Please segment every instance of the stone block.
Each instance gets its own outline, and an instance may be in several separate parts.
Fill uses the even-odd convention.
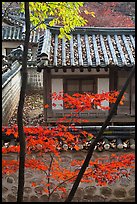
[[[112,189],[108,187],[101,187],[100,190],[101,194],[107,197],[111,196],[112,192]]]
[[[11,190],[14,195],[18,195],[17,194],[18,189],[17,186],[13,186],[12,185]]]
[[[105,198],[104,197],[99,195],[96,195],[92,197],[91,202],[105,202]]]
[[[33,202],[38,202],[39,200],[39,198],[38,197],[33,195],[33,196],[30,197],[30,201]]]
[[[118,198],[121,198],[126,197],[126,193],[127,194],[125,189],[123,188],[116,188],[118,189],[114,189],[114,196]]]
[[[28,179],[32,178],[33,176],[32,172],[28,172],[30,171],[26,172],[25,173],[25,178]]]
[[[26,194],[30,194],[32,192],[32,188],[30,187],[26,187],[28,186],[24,187],[24,193]]]
[[[128,192],[130,196],[135,196],[135,187],[132,187]]]
[[[86,203],[91,201],[85,198],[81,201],[79,202],[83,202]]]
[[[130,177],[123,176],[120,180],[120,185],[124,187],[128,187],[130,185],[131,179]]]
[[[6,199],[2,197],[2,202],[6,202]]]
[[[84,189],[80,187],[78,187],[74,197],[79,198],[77,199],[82,199],[84,194]]]
[[[43,194],[39,199],[40,202],[48,202],[48,196],[45,194]]]
[[[53,193],[50,198],[50,202],[60,202],[61,199],[59,194],[57,193]]]
[[[14,177],[10,176],[11,177],[7,177],[7,183],[10,183],[11,184],[15,182],[15,181]]]
[[[36,195],[42,195],[43,191],[43,187],[41,186],[37,186],[34,191],[35,191]]]
[[[92,194],[84,194],[82,201],[83,200],[91,200],[93,196]]]
[[[29,202],[29,197],[28,196],[24,196],[23,198],[23,202]]]
[[[95,186],[89,186],[84,189],[84,193],[87,195],[89,195],[93,196],[95,194],[96,190],[97,190]]]
[[[8,203],[9,202],[16,202],[17,200],[17,199],[14,195],[10,194],[7,196]]]
[[[8,188],[7,188],[4,186],[2,186],[2,194],[4,194],[8,192]]]
[[[115,198],[111,199],[110,198],[109,202],[119,202],[119,200],[117,199],[113,199]]]
[[[131,197],[129,197],[125,199],[122,199],[119,201],[124,203],[125,202],[135,202],[135,198]]]
[[[79,198],[78,197],[74,197],[72,200],[72,202],[80,202]]]

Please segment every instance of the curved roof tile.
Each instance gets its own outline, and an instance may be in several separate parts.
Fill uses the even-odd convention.
[[[48,58],[48,67],[53,68],[57,67],[58,68],[80,67],[95,67],[93,68],[100,67],[106,67],[112,65],[119,67],[132,67],[135,63],[135,28],[92,28],[88,27],[78,28],[71,32],[71,39],[64,41],[63,39],[59,39],[59,26],[54,27],[48,27],[48,30],[39,41],[38,47],[37,58],[38,67],[43,66],[45,60],[42,56],[46,55]],[[50,44],[48,43],[50,39]],[[48,36],[46,33],[48,32]],[[48,54],[47,52],[48,49]]]

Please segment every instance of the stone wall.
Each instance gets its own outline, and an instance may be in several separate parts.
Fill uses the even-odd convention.
[[[20,91],[21,85],[21,74],[20,69],[21,71],[21,65],[16,61],[17,62],[13,63],[11,69],[10,69],[5,73],[2,76],[2,125],[7,125],[9,120],[10,119],[18,104],[19,100]],[[27,91],[35,91],[39,93],[41,91],[42,93],[43,89],[43,72],[39,73],[36,71],[36,67],[29,67],[28,70],[28,78]]]
[[[119,180],[109,185],[102,187],[98,186],[96,182],[88,183],[80,183],[74,198],[73,197],[73,202],[134,202],[135,200],[135,171],[133,170],[129,172],[131,173],[130,177],[123,177]],[[25,181],[24,198],[24,202],[48,202],[48,198],[46,193],[44,191],[41,184],[40,183],[41,180],[43,180],[44,173],[41,173],[34,170],[33,173],[30,169],[26,169],[25,174]],[[2,180],[2,196],[3,202],[16,202],[17,188],[17,173],[10,175],[3,175]],[[74,159],[84,159],[86,155],[86,152],[82,151],[76,152],[67,152],[67,151],[61,153],[62,161],[62,165],[66,166],[68,167],[71,160]],[[50,202],[59,202],[64,201],[67,196],[67,194],[71,188],[72,184],[67,183],[63,185],[68,189],[67,193],[64,193],[64,198],[61,198],[60,191],[55,191],[57,192],[53,193],[50,199]],[[109,156],[110,156],[111,152],[96,152],[94,151],[92,159],[95,159],[99,157],[103,157],[107,154]],[[10,154],[5,156],[8,159],[15,158],[13,159],[17,158],[17,154]],[[33,187],[32,188],[31,182],[39,182],[37,186]],[[116,154],[126,154],[126,152],[116,152]]]
[[[2,76],[2,125],[7,125],[8,121],[12,115],[17,105],[19,100],[19,96],[21,84],[21,72],[20,74],[21,67],[19,63],[18,62],[14,62],[12,66],[10,70],[9,70],[5,73]]]
[[[29,66],[28,69],[28,81],[27,90],[30,91],[28,90],[38,91],[43,89],[43,71],[39,72],[41,73],[37,72],[37,68],[34,66]]]

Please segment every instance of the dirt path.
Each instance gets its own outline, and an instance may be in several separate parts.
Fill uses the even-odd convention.
[[[35,94],[27,94],[25,101],[24,108],[24,117],[23,115],[24,121],[24,125],[42,125],[43,121],[43,95],[38,93],[33,93]],[[11,119],[10,119],[8,124],[11,125],[16,124],[17,122],[17,106],[16,109]]]

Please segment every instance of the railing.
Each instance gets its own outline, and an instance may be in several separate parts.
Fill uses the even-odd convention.
[[[92,117],[99,117],[103,116],[103,117],[107,115],[108,113],[108,112],[106,109],[105,111],[98,109],[94,109],[96,110],[86,111],[78,113],[79,117],[85,118]],[[54,110],[53,112],[53,116],[56,117],[63,117],[69,115],[67,114],[71,114],[73,118],[74,115],[75,117],[76,112],[72,110]]]

